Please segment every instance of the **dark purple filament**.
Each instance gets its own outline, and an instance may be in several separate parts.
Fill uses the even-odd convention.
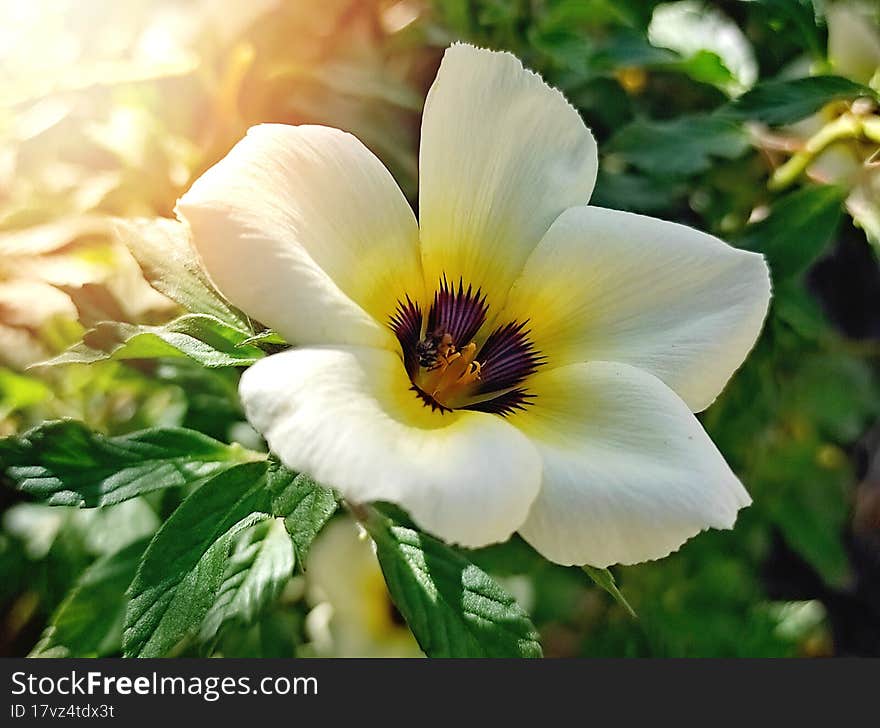
[[[457,293],[454,287],[450,287],[444,274],[428,314],[427,333],[435,335],[439,332],[450,334],[455,345],[461,347],[471,342],[484,322],[488,308],[485,297],[478,288],[474,293],[470,284],[465,292],[463,284],[460,280]]]
[[[401,345],[406,370],[413,383],[413,389],[422,401],[433,410],[450,411],[448,407],[418,387],[415,382],[420,373],[430,372],[437,366],[445,341],[460,350],[472,341],[486,320],[488,308],[485,295],[460,281],[457,287],[450,285],[444,275],[435,294],[425,322],[421,307],[407,296],[405,301],[399,301],[397,309],[389,322]],[[458,408],[498,414],[503,416],[525,408],[535,396],[520,385],[546,361],[534,348],[525,322],[509,322],[494,329],[477,352],[475,360],[480,366],[479,377],[469,388],[470,400],[462,404]]]
[[[546,360],[536,352],[528,338],[529,330],[525,329],[526,322],[511,322],[494,330],[482,346],[478,355],[478,359],[482,366],[480,382],[476,389],[477,393],[482,394],[517,386],[536,370]]]
[[[421,340],[422,314],[420,307],[406,295],[406,302],[399,301],[397,310],[390,320],[390,326],[395,333],[401,345],[406,370],[411,379],[417,374],[420,364],[419,360],[418,347]]]

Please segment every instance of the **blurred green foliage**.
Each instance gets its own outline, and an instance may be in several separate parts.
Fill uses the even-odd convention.
[[[155,426],[193,428],[215,439],[260,449],[261,441],[244,421],[236,393],[238,369],[274,346],[270,337],[237,346],[256,332],[193,277],[187,298],[175,297],[159,257],[144,244],[135,262],[107,216],[170,217],[177,196],[256,122],[323,123],[354,132],[384,160],[412,201],[416,198],[419,112],[445,45],[457,39],[511,51],[563,91],[598,137],[602,165],[593,203],[681,221],[766,255],[773,269],[774,299],[763,334],[749,359],[701,421],[755,499],[732,531],[703,533],[665,560],[614,570],[618,585],[638,615],[637,620],[580,570],[549,565],[520,540],[466,555],[515,594],[538,628],[545,655],[690,656],[880,655],[880,470],[874,431],[880,412],[880,271],[869,216],[877,218],[877,198],[854,196],[876,177],[877,140],[866,121],[858,133],[834,142],[856,158],[856,173],[831,177],[820,169],[823,149],[784,185],[769,182],[822,126],[846,114],[877,120],[876,94],[830,55],[823,3],[801,0],[687,2],[660,13],[654,0],[341,0],[255,3],[250,12],[218,13],[216,3],[129,3],[128,15],[111,14],[91,28],[74,27],[76,12],[34,20],[43,48],[66,34],[87,33],[77,56],[27,77],[25,59],[0,52],[0,66],[18,70],[0,111],[0,435],[14,436],[46,420],[73,418],[111,437]],[[83,654],[120,654],[124,595],[138,557],[193,485],[182,483],[97,511],[42,505],[7,478],[0,493],[0,654],[67,654],[73,641]],[[309,572],[282,558],[255,606],[209,619],[213,629],[176,647],[176,654],[271,655],[313,654],[315,599],[308,595]],[[273,527],[268,522],[244,529],[229,563],[254,563]],[[107,613],[106,627],[95,631],[88,615]],[[880,36],[880,16],[865,14],[866,24]],[[68,364],[27,368],[54,355]],[[125,41],[106,44],[103,25]],[[158,33],[162,54],[148,52]],[[719,45],[718,28],[733,42]]]

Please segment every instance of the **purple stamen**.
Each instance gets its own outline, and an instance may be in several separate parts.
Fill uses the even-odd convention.
[[[400,343],[404,358],[405,369],[412,380],[417,373],[419,368],[418,346],[421,339],[422,315],[419,305],[411,300],[407,294],[406,302],[398,301],[398,306],[396,311],[389,322]]]
[[[537,353],[528,337],[530,331],[525,329],[526,322],[511,322],[494,330],[477,354],[477,360],[482,364],[480,383],[477,388],[477,393],[481,394],[513,387],[519,384],[536,371],[545,359]]]
[[[471,343],[486,320],[488,308],[485,294],[469,285],[466,290],[461,279],[455,289],[443,274],[429,310],[423,332],[423,316],[420,306],[408,297],[399,303],[389,323],[400,343],[406,370],[413,383],[413,389],[426,405],[443,413],[455,408],[486,412],[504,416],[525,408],[535,396],[520,385],[544,363],[545,359],[534,348],[525,322],[511,322],[498,327],[491,333],[475,356]],[[462,362],[471,361],[460,356],[473,357],[474,363],[466,367]]]
[[[519,410],[525,410],[535,396],[536,395],[528,393],[525,389],[519,388],[502,393],[491,399],[468,405],[465,405],[462,409],[485,412],[505,416]]]
[[[485,297],[478,288],[474,293],[470,284],[465,292],[461,280],[456,294],[454,287],[450,287],[444,273],[440,282],[440,286],[434,297],[433,304],[428,313],[427,333],[449,333],[456,346],[462,347],[472,340],[484,322],[488,308]]]

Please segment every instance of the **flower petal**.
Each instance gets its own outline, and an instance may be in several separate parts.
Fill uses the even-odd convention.
[[[666,556],[704,528],[732,528],[738,510],[752,501],[685,403],[653,375],[627,365],[597,361],[544,371],[533,377],[531,389],[536,396],[531,407],[508,418],[531,438],[543,457],[543,485],[520,534],[543,555],[559,564],[603,567],[616,563],[631,564]]]
[[[836,73],[868,85],[880,65],[880,32],[878,32],[876,8],[871,8],[869,4],[847,3],[829,4],[825,11],[828,33],[828,57]]]
[[[398,297],[420,295],[422,280],[418,251],[418,231],[414,214],[385,166],[352,135],[328,127],[269,124],[253,127],[223,160],[206,172],[178,202],[177,211],[191,225],[195,245],[211,278],[232,303],[297,344],[332,343],[397,347],[387,324]]]
[[[503,319],[529,321],[532,341],[551,366],[588,361],[618,361],[640,367],[659,377],[685,400],[694,412],[709,406],[747,355],[759,335],[770,299],[770,281],[767,267],[761,255],[738,250],[709,235],[685,226],[626,212],[584,206],[567,210],[553,225],[526,264],[520,279],[514,284]]]
[[[500,417],[478,412],[434,413],[416,397],[399,357],[391,352],[370,348],[302,348],[270,356],[245,371],[239,388],[248,419],[290,469],[307,472],[354,502],[389,501],[404,507],[420,526],[445,540],[473,547],[505,540],[523,523],[540,484],[540,458],[526,437]]]
[[[423,262],[427,285],[433,288],[444,272],[451,281],[480,286],[491,302],[502,300],[528,255],[557,216],[569,206],[587,203],[595,182],[598,160],[595,141],[579,116],[558,90],[551,88],[513,56],[456,43],[447,50],[425,105],[421,134],[419,204]]]

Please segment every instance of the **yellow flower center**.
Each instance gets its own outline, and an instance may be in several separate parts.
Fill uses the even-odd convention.
[[[487,319],[489,305],[479,289],[465,288],[460,280],[456,289],[443,276],[428,311],[427,317],[423,316],[421,306],[407,296],[398,302],[397,310],[389,321],[401,345],[405,366],[416,394],[430,409],[444,412],[457,409],[468,409],[504,415],[527,406],[533,397],[522,385],[545,361],[533,346],[525,322],[512,321],[493,330],[483,339],[479,333]]]
[[[445,333],[437,346],[436,362],[427,369],[421,368],[415,378],[414,384],[422,391],[439,404],[449,409],[454,409],[464,403],[471,396],[472,385],[480,379],[481,364],[475,360],[477,349],[476,345],[472,342],[458,350],[452,341],[451,334]]]

